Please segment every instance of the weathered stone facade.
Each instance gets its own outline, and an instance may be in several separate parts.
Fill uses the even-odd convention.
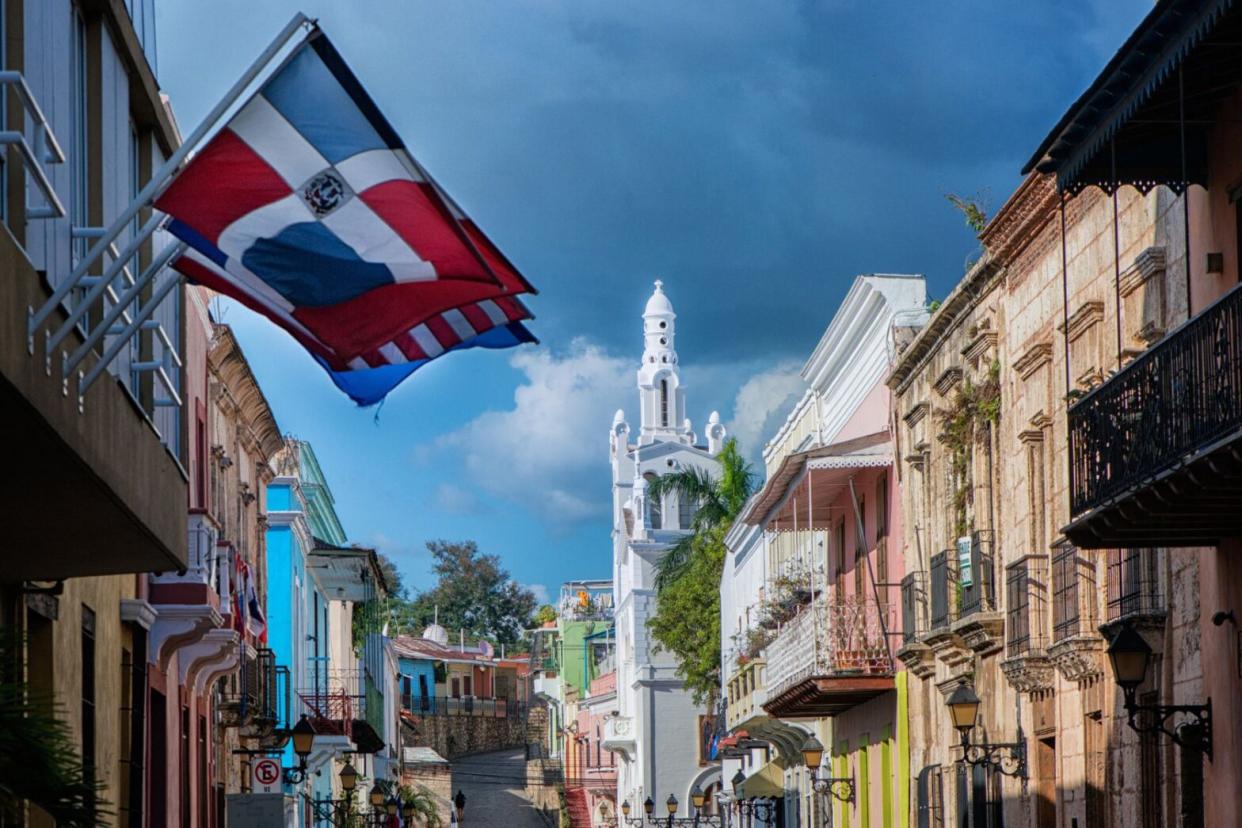
[[[464,755],[525,746],[527,742],[527,724],[525,718],[519,715],[504,717],[458,715],[436,715],[418,716],[403,714],[402,741],[406,747],[421,746],[430,747],[440,755],[451,760]]]
[[[986,252],[902,355],[888,382],[896,394],[906,528],[906,596],[918,619],[899,654],[911,671],[911,784],[920,808],[940,811],[945,820],[1002,811],[1007,825],[1172,825],[1180,799],[1177,756],[1167,741],[1138,736],[1127,725],[1119,691],[1106,664],[1104,635],[1123,618],[1141,622],[1159,652],[1178,652],[1176,661],[1162,660],[1145,692],[1163,700],[1199,696],[1197,558],[1164,550],[1076,550],[1058,530],[1068,522],[1066,406],[1185,318],[1185,281],[1166,277],[1185,266],[1180,202],[1166,191],[1121,191],[1114,197],[1091,189],[1064,204],[1065,246],[1060,201],[1051,181],[1034,175],[1023,183],[981,234]],[[973,741],[1025,742],[1027,780],[965,767],[944,700],[960,683],[972,684],[982,702]]]

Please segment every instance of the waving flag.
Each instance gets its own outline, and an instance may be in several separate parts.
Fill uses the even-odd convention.
[[[400,365],[401,378],[441,352],[467,346],[477,335],[530,317],[513,295],[535,291],[463,211],[442,192],[411,155],[324,34],[316,29],[174,180],[154,205],[172,217],[168,230],[190,246],[175,266],[188,276],[259,311],[295,336],[334,375]],[[446,323],[456,336],[418,339]],[[512,345],[532,338],[514,334]]]

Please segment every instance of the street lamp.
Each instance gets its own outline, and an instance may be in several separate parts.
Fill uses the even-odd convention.
[[[373,809],[377,809],[383,807],[385,798],[384,790],[379,785],[377,781],[370,790],[369,795],[369,800]]]
[[[352,793],[356,786],[359,774],[348,760],[342,769],[339,774],[342,790],[348,795]]]
[[[1136,700],[1137,689],[1145,681],[1152,654],[1150,646],[1131,624],[1125,624],[1117,632],[1107,650],[1117,684],[1122,688],[1129,726],[1138,733],[1163,732],[1182,748],[1199,751],[1212,758],[1211,699],[1200,705],[1139,705]],[[1173,726],[1169,722],[1180,715],[1186,717]],[[1138,720],[1140,713],[1146,714],[1142,723]]]
[[[812,788],[816,793],[828,794],[839,801],[848,803],[854,801],[855,793],[853,777],[830,777],[818,778],[818,771],[821,766],[825,750],[822,744],[812,733],[802,745],[801,751],[805,765],[809,771]]]
[[[1026,744],[1019,724],[1017,741],[1008,743],[971,743],[970,735],[976,723],[981,701],[970,685],[961,684],[950,695],[947,702],[953,727],[959,731],[965,760],[968,764],[976,766],[986,765],[994,768],[1002,774],[1026,779]]]
[[[641,828],[644,822],[643,816],[630,817],[631,810],[631,806],[628,800],[624,800],[621,806],[621,811],[623,820],[626,824],[635,828]]]
[[[699,785],[696,784],[691,791],[691,802],[696,812],[703,807],[706,800],[706,796]]]
[[[315,730],[304,714],[298,722],[288,733],[291,738],[293,750],[298,757],[299,763],[295,768],[284,768],[285,781],[296,786],[305,780],[308,757],[312,751],[315,734]]]
[[[391,816],[396,815],[399,809],[399,802],[396,796],[392,795],[385,803],[386,812]]]

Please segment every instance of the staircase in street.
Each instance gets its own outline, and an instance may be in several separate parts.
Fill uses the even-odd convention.
[[[586,789],[582,787],[568,787],[566,791],[566,804],[572,828],[591,828],[591,814]]]

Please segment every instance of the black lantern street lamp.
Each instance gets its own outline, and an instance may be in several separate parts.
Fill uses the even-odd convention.
[[[315,734],[315,730],[304,714],[295,726],[288,732],[292,743],[293,751],[298,758],[299,763],[295,768],[284,768],[284,778],[287,783],[295,785],[299,784],[305,780],[308,758],[312,751]]]
[[[1153,650],[1131,624],[1125,624],[1119,629],[1110,643],[1107,651],[1117,684],[1122,688],[1129,726],[1138,733],[1163,732],[1182,748],[1201,752],[1212,759],[1211,701],[1209,697],[1203,705],[1139,705],[1136,700],[1137,689],[1145,681]],[[1177,724],[1171,724],[1173,719],[1178,719]]]
[[[644,816],[629,817],[631,810],[631,806],[628,800],[624,800],[621,807],[622,818],[626,824],[635,828],[640,828],[644,823]]]
[[[812,788],[816,793],[827,794],[842,802],[853,803],[855,796],[855,787],[852,777],[818,777],[818,771],[822,763],[824,747],[812,733],[802,745],[801,751],[805,764],[809,771]]]
[[[947,701],[953,726],[960,732],[965,762],[977,766],[990,766],[1002,774],[1027,779],[1026,744],[1020,725],[1016,742],[1000,743],[971,743],[970,735],[976,724],[980,700],[970,685],[962,684],[955,689]]]

